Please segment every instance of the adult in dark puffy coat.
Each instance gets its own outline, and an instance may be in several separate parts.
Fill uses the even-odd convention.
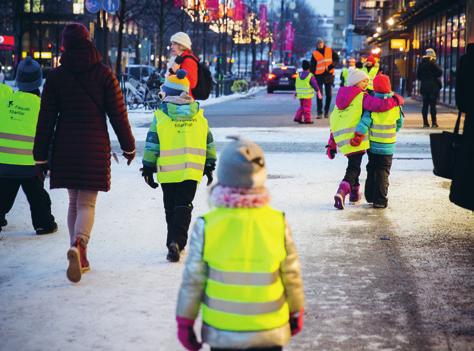
[[[469,37],[469,43],[467,46],[466,54],[461,57],[456,76],[456,103],[460,111],[465,113],[465,117],[463,131],[463,143],[456,160],[450,194],[450,200],[454,203],[464,208],[474,211],[474,189],[472,179],[474,172],[474,104],[471,91],[474,78],[474,67],[471,62],[474,62],[474,30]]]
[[[417,70],[417,79],[421,82],[420,91],[423,101],[422,111],[423,121],[423,127],[427,128],[430,126],[428,122],[428,108],[430,108],[431,119],[433,129],[438,127],[436,116],[436,105],[441,87],[441,82],[440,78],[442,75],[442,70],[436,62],[436,53],[432,48],[426,50],[421,62],[420,63]]]
[[[98,191],[108,191],[110,187],[110,161],[111,151],[109,135],[107,129],[107,115],[129,165],[135,156],[135,141],[132,134],[123,97],[117,80],[109,68],[101,63],[101,56],[91,41],[89,31],[81,24],[73,23],[65,26],[62,36],[62,44],[65,50],[60,60],[61,66],[51,71],[48,75],[43,91],[33,153],[37,167],[46,173],[49,150],[51,153],[50,188],[67,188],[69,193],[68,225],[72,247],[68,251],[69,266],[66,274],[71,281],[78,282],[82,274],[90,269],[86,254],[86,250],[94,220],[95,205]]]

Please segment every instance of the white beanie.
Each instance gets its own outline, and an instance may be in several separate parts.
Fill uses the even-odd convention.
[[[183,32],[178,32],[171,36],[170,41],[181,45],[187,49],[191,49],[192,45],[190,37],[185,33]]]
[[[431,59],[436,60],[436,54],[434,50],[435,49],[429,48],[427,50],[426,48],[425,55],[422,57],[426,57]]]
[[[369,76],[363,71],[359,69],[351,69],[353,70],[349,70],[348,75],[347,82],[347,86],[354,86],[361,81],[365,79],[369,79]]]

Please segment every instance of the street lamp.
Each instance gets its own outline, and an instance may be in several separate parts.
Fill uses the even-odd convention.
[[[395,23],[395,21],[393,17],[389,18],[386,22],[389,26],[393,26]]]

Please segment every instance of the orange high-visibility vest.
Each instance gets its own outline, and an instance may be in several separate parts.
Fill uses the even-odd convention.
[[[332,55],[332,49],[328,47],[324,47],[324,56],[317,50],[313,51],[313,56],[317,63],[316,69],[314,73],[316,75],[320,75],[324,73],[328,68],[329,66],[333,64]],[[328,73],[334,74],[334,68],[328,71],[330,72]]]

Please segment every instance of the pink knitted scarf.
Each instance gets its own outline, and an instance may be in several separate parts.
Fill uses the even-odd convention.
[[[253,208],[262,207],[268,204],[270,200],[270,196],[268,191],[265,187],[255,188],[237,188],[217,185],[211,190],[210,199],[210,203],[217,207],[236,208]]]

